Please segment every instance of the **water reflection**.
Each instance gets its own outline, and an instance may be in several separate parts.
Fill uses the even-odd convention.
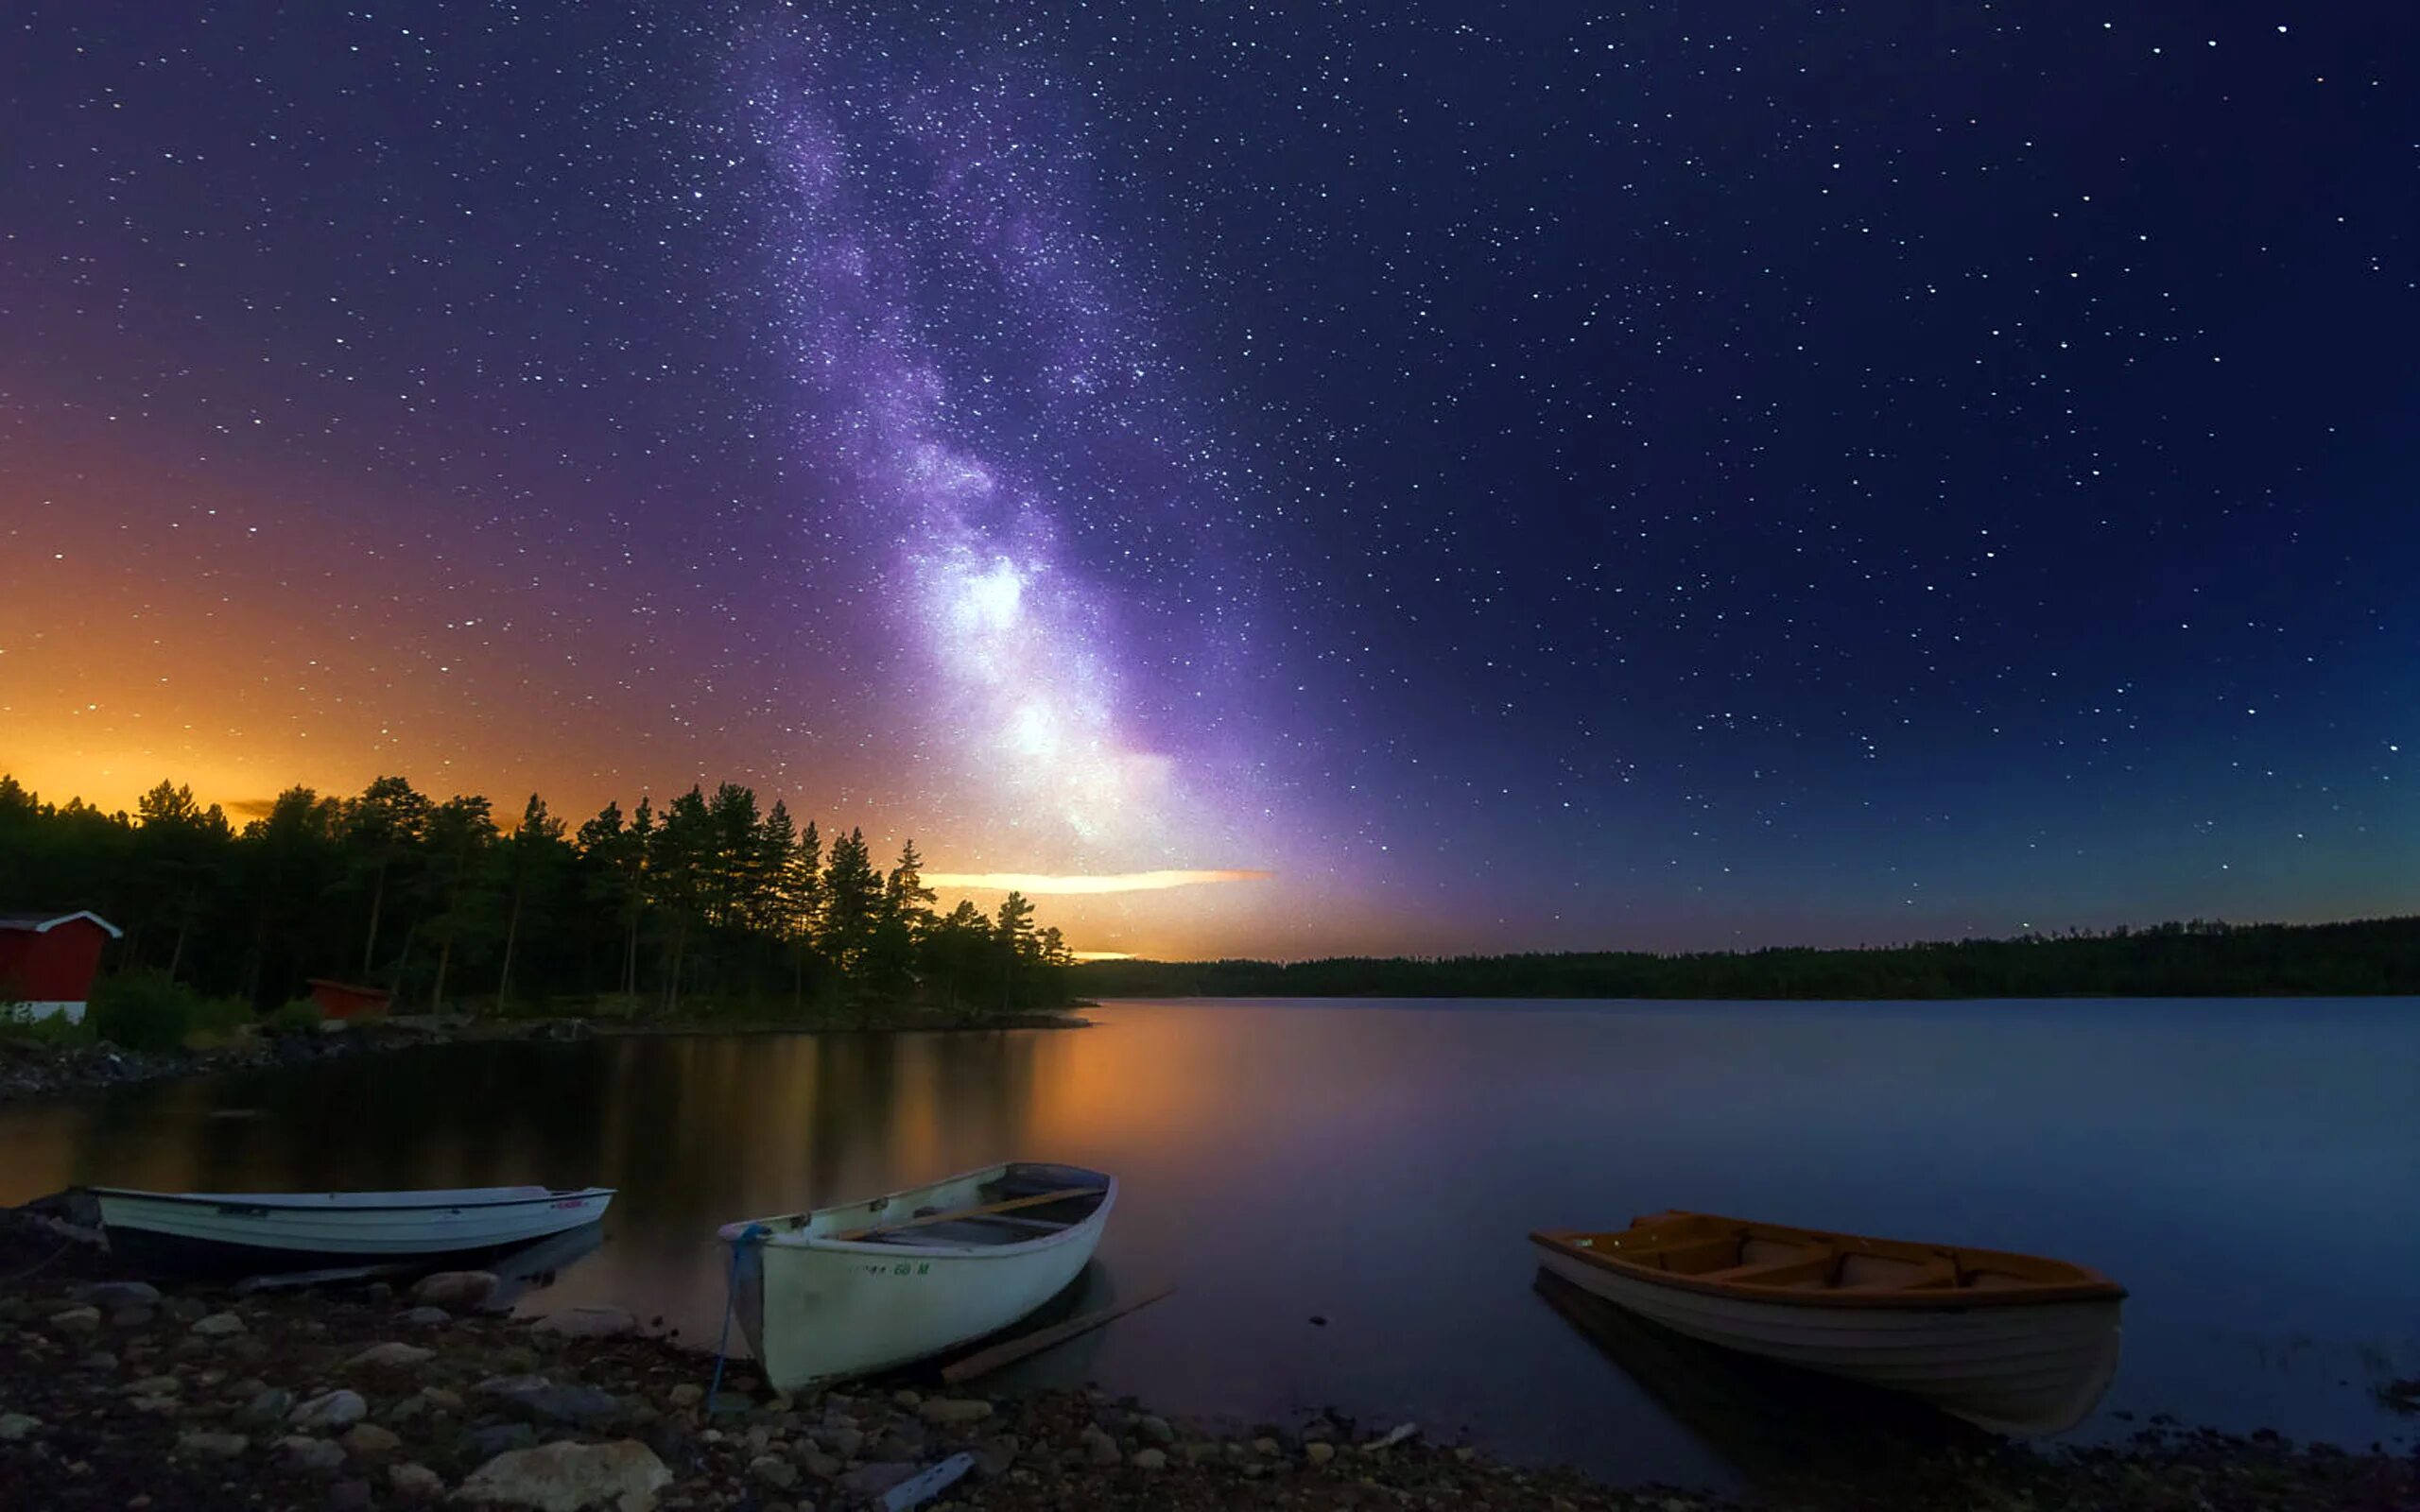
[[[892,1190],[1011,1157],[1116,1170],[1122,1196],[1077,1309],[1173,1281],[1176,1296],[1011,1368],[1011,1380],[1098,1380],[1176,1410],[1259,1421],[1319,1408],[1476,1435],[1508,1451],[1687,1484],[1729,1481],[1722,1450],[1658,1397],[1663,1375],[1627,1372],[1537,1299],[1526,1233],[1539,1226],[1608,1226],[1671,1206],[2070,1257],[2130,1285],[2125,1363],[2095,1432],[2124,1432],[2118,1410],[2362,1444],[2410,1432],[2367,1395],[2383,1374],[2420,1375],[2420,1325],[2408,1278],[2420,1272],[2420,1013],[2403,1002],[1860,1005],[1111,1005],[1082,1033],[682,1037],[434,1048],[382,1058],[142,1087],[0,1112],[0,1200],[18,1201],[77,1181],[204,1191],[601,1182],[621,1188],[597,1249],[524,1304],[618,1303],[710,1344],[722,1316],[721,1222]],[[2330,1285],[2313,1285],[2296,1234],[2346,1232],[2361,1242],[2329,1248]]]

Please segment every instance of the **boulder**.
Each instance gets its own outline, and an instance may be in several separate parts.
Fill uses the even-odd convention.
[[[441,1498],[446,1490],[442,1479],[426,1467],[416,1463],[404,1463],[389,1467],[388,1472],[389,1484],[398,1499],[406,1502],[433,1502]]]
[[[987,1418],[994,1415],[994,1407],[991,1401],[978,1399],[959,1399],[933,1398],[922,1401],[917,1410],[922,1419],[934,1424],[964,1424]]]
[[[402,1441],[399,1435],[386,1428],[368,1422],[360,1422],[349,1429],[341,1437],[340,1442],[348,1452],[358,1456],[376,1457],[393,1453],[401,1445]]]
[[[779,1490],[788,1490],[797,1485],[799,1478],[798,1468],[786,1459],[768,1453],[755,1456],[750,1463],[750,1472],[757,1480]]]
[[[671,1387],[667,1397],[669,1403],[676,1408],[685,1408],[698,1405],[704,1398],[704,1389],[693,1383],[682,1383]]]
[[[673,1477],[653,1452],[633,1439],[599,1445],[562,1442],[501,1453],[479,1468],[458,1487],[457,1498],[466,1503],[527,1507],[541,1512],[578,1512],[590,1507],[645,1506]]]
[[[359,1394],[350,1390],[340,1389],[323,1394],[302,1402],[292,1410],[288,1420],[295,1427],[306,1429],[332,1429],[345,1427],[360,1421],[367,1416],[367,1403]]]
[[[458,1446],[464,1461],[484,1461],[511,1451],[534,1447],[538,1441],[535,1431],[527,1423],[493,1424],[461,1435]]]
[[[870,1502],[877,1500],[893,1487],[920,1472],[917,1464],[902,1462],[877,1462],[859,1466],[841,1476],[838,1484],[848,1497],[860,1501]]]
[[[236,1423],[258,1427],[268,1427],[284,1421],[293,1406],[293,1393],[282,1388],[267,1388],[260,1391],[233,1414]]]
[[[41,1428],[41,1420],[26,1415],[13,1412],[0,1415],[0,1443],[12,1443],[24,1440]]]
[[[147,1305],[135,1304],[118,1307],[110,1314],[108,1321],[112,1328],[125,1329],[137,1329],[147,1327],[157,1319],[157,1309]]]
[[[557,1384],[542,1375],[494,1377],[479,1383],[476,1391],[507,1412],[530,1420],[585,1427],[602,1427],[629,1418],[631,1409],[615,1396],[594,1387]]]
[[[413,1286],[410,1295],[414,1303],[458,1310],[476,1308],[484,1303],[493,1295],[499,1283],[495,1274],[483,1271],[438,1272],[423,1279]]]
[[[102,1281],[81,1288],[78,1299],[103,1310],[112,1310],[135,1305],[153,1306],[161,1301],[162,1295],[154,1285],[139,1281]]]
[[[101,1323],[101,1313],[93,1306],[76,1306],[51,1314],[47,1321],[50,1329],[58,1332],[73,1335],[88,1333],[97,1330]]]
[[[290,1468],[320,1472],[333,1471],[342,1466],[345,1456],[343,1449],[332,1440],[297,1435],[282,1438],[278,1444],[281,1460]]]
[[[548,1314],[534,1326],[537,1332],[575,1338],[611,1338],[623,1336],[635,1331],[637,1324],[631,1314],[620,1308],[606,1306],[578,1306]]]
[[[1128,1462],[1137,1469],[1151,1471],[1159,1470],[1166,1468],[1167,1461],[1165,1452],[1157,1448],[1148,1448],[1135,1452]]]
[[[419,1365],[434,1357],[435,1350],[398,1342],[385,1342],[371,1347],[357,1353],[344,1364],[347,1370],[375,1369],[401,1369]]]
[[[417,1306],[408,1310],[400,1315],[400,1322],[412,1327],[435,1327],[444,1325],[452,1321],[452,1314],[442,1308],[435,1306]]]
[[[1305,1449],[1305,1459],[1313,1465],[1323,1465],[1335,1459],[1336,1450],[1332,1443],[1323,1440],[1309,1442]]]
[[[225,1337],[246,1332],[247,1329],[243,1319],[233,1312],[219,1312],[205,1315],[191,1324],[189,1332],[193,1334],[204,1337]]]
[[[177,1442],[178,1451],[182,1453],[212,1458],[233,1458],[241,1454],[250,1447],[250,1440],[245,1435],[191,1430],[181,1434]]]

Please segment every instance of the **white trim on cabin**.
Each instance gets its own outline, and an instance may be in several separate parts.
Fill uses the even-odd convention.
[[[0,917],[0,929],[39,934],[44,934],[61,925],[79,919],[88,919],[105,930],[113,938],[123,937],[123,931],[95,913],[86,910],[36,919],[33,916],[14,918]]]
[[[63,1018],[68,1023],[80,1023],[84,1016],[87,1005],[84,1001],[51,1000],[19,1004],[5,1005],[11,1009],[23,1009],[31,1020],[38,1021],[53,1017]]]

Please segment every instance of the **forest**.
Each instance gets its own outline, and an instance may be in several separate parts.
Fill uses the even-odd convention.
[[[878,1008],[913,1003],[969,1019],[1062,1004],[1070,956],[1056,928],[1037,928],[1029,901],[1012,892],[988,916],[965,901],[941,913],[911,839],[883,867],[857,829],[829,836],[737,783],[693,787],[657,809],[644,797],[627,816],[616,802],[573,827],[533,794],[517,816],[501,821],[486,797],[430,798],[401,777],[380,777],[350,799],[292,786],[242,826],[166,781],[142,796],[132,816],[71,801],[54,805],[0,775],[0,911],[92,909],[123,929],[104,970],[158,971],[196,991],[269,1007],[299,996],[311,977],[390,988],[396,1011],[596,1011],[622,1017],[859,1022]]]
[[[1091,962],[1072,969],[1073,988],[1089,997],[1232,996],[1336,996],[1778,1000],[1950,999],[2079,996],[2420,995],[2420,917],[2309,925],[2169,922],[2148,928],[1847,949],[1782,948],[1707,954],[1582,953],[1433,958],[1335,958],[1286,963],[1241,960],[1181,963],[1136,960]]]

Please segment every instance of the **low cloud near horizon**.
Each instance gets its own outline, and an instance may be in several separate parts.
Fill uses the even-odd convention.
[[[948,873],[927,873],[922,878],[927,886],[945,889],[1017,891],[1030,895],[1091,894],[1159,890],[1194,885],[1264,880],[1274,874],[1265,869],[1228,868],[1220,869],[1175,869],[1113,874]]]

